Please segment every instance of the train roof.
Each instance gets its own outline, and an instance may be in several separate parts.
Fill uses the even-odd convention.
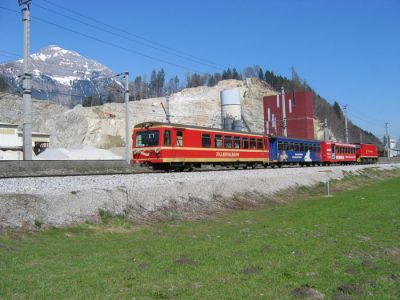
[[[143,122],[138,124],[133,127],[136,128],[145,128],[152,127],[165,126],[186,129],[184,128],[197,129],[211,131],[227,132],[228,133],[247,134],[261,136],[267,136],[267,135],[260,133],[249,132],[241,131],[236,131],[223,129],[208,127],[199,126],[182,124],[175,123],[159,122],[154,121],[150,121],[148,122]]]
[[[300,138],[291,137],[275,136],[268,136],[272,139],[287,140],[298,141],[315,142],[321,143],[323,141],[317,140],[308,139]]]

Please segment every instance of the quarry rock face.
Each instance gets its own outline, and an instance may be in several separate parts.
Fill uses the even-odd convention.
[[[123,103],[108,103],[100,106],[86,107],[78,105],[71,109],[49,101],[33,100],[33,130],[50,133],[50,148],[67,147],[83,144],[105,149],[116,147],[121,147],[125,145],[125,115]],[[200,87],[185,89],[170,96],[170,106],[171,122],[192,125],[220,128],[222,124],[220,92],[225,89],[239,88],[242,102],[242,114],[244,121],[244,130],[263,133],[262,96],[270,95],[275,93],[268,85],[256,79],[248,79],[244,81],[236,80],[226,80],[213,87]],[[167,121],[161,102],[165,106],[166,99],[162,97],[129,102],[130,127],[145,121]],[[0,121],[15,124],[22,126],[23,121],[22,104],[22,97],[6,94],[0,94]]]

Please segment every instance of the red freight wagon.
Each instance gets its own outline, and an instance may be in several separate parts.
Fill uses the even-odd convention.
[[[266,167],[269,163],[269,150],[268,137],[264,135],[223,130],[210,128],[176,124],[156,122],[145,122],[135,126],[132,137],[133,144],[132,149],[133,159],[131,163],[151,166],[155,169],[159,169],[168,170],[172,169],[177,170],[192,169],[205,164],[231,166],[237,168],[241,166],[245,168],[249,166],[254,167],[258,164]]]
[[[370,144],[356,144],[356,152],[357,162],[360,163],[373,163],[377,162],[378,158],[378,149],[376,145]]]
[[[326,164],[336,164],[334,163],[345,164],[356,163],[356,145],[352,144],[341,143],[333,142],[321,142],[321,161]]]

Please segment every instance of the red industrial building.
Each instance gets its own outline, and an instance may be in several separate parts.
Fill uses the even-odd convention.
[[[309,139],[314,139],[313,108],[313,97],[311,92],[303,91],[302,92],[288,93],[282,97],[282,95],[266,96],[263,98],[264,116],[264,125],[265,133],[271,135],[280,136],[284,136],[283,125],[283,118],[282,99],[285,100],[284,104],[286,113],[287,137]]]

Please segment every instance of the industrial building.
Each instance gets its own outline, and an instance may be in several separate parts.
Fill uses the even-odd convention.
[[[18,131],[18,125],[11,124],[7,123],[0,123],[0,160],[23,160],[23,135],[21,131]],[[50,135],[46,133],[34,132],[32,134],[32,153],[34,157],[49,148],[50,139]]]
[[[265,96],[263,99],[264,115],[264,129],[266,134],[278,136],[284,136],[283,110],[286,112],[286,119],[287,137],[306,139],[314,139],[313,107],[313,97],[311,92],[305,91],[292,93],[281,94],[270,96]]]

